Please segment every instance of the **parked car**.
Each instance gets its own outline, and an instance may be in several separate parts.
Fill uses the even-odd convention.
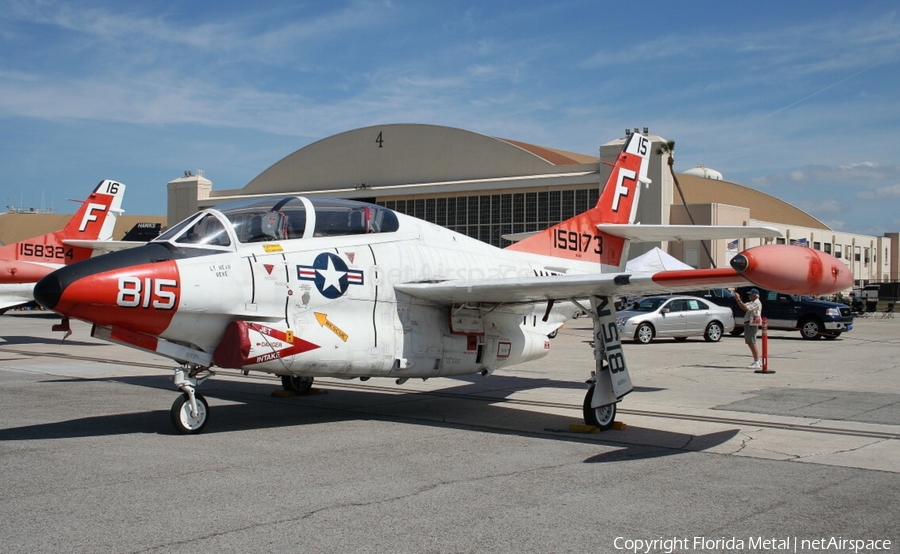
[[[706,341],[713,342],[719,341],[724,333],[731,332],[734,327],[734,319],[730,309],[697,297],[683,296],[654,296],[641,299],[626,310],[619,312],[616,321],[621,338],[631,337],[637,342],[644,344],[651,342],[654,338],[665,337],[672,337],[678,340],[685,340],[690,336],[703,336]]]
[[[843,332],[852,330],[853,320],[850,307],[844,304],[813,299],[812,297],[786,294],[750,286],[735,289],[746,302],[748,289],[755,288],[759,289],[762,306],[762,316],[768,320],[768,328],[782,330],[798,330],[804,339],[817,339],[823,337],[830,340],[837,338]],[[731,292],[725,289],[710,289],[705,291],[695,291],[694,294],[716,304],[731,308],[735,322],[734,335],[743,334],[743,323],[744,311],[738,307]]]

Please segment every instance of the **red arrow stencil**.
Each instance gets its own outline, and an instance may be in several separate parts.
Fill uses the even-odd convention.
[[[221,367],[239,369],[247,366],[285,358],[319,348],[320,346],[294,336],[292,331],[282,331],[268,326],[246,321],[234,321],[228,325],[222,340],[214,353],[215,364]],[[269,352],[256,356],[250,356],[251,342],[249,333],[251,329],[263,335],[288,346],[280,349],[273,349]]]

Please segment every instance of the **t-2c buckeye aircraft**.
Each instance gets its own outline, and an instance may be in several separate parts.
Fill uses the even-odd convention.
[[[582,310],[593,319],[596,364],[584,402],[584,421],[604,429],[613,425],[617,403],[633,389],[617,330],[613,296],[744,285],[749,281],[762,287],[798,294],[825,294],[850,287],[853,278],[842,261],[813,249],[784,245],[761,245],[733,257],[731,268],[624,273],[630,240],[725,238],[777,235],[770,228],[633,225],[641,186],[648,186],[647,169],[651,144],[647,137],[635,133],[627,139],[595,208],[501,249],[446,229],[375,205],[351,201],[301,197],[260,198],[221,205],[193,215],[145,246],[95,257],[61,269],[41,280],[34,289],[37,302],[63,316],[93,323],[92,336],[171,357],[180,363],[173,380],[182,392],[171,408],[172,423],[180,433],[200,433],[208,422],[209,404],[195,389],[219,367],[279,374],[286,390],[307,391],[315,376],[345,378],[390,377],[400,385],[408,379],[483,373],[546,356],[551,344],[546,336]]]
[[[125,185],[104,179],[92,192],[62,230],[27,239],[16,243],[0,247],[0,314],[9,308],[27,304],[33,301],[32,291],[36,282],[60,267],[91,257],[94,249],[112,238],[117,216],[122,212],[121,207]]]

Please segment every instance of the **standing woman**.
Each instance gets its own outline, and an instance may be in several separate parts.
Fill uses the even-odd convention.
[[[754,288],[748,291],[749,301],[745,303],[742,301],[739,294],[735,294],[735,301],[740,308],[745,311],[744,320],[744,333],[745,341],[751,352],[754,360],[752,364],[748,366],[751,369],[761,369],[757,344],[757,332],[762,323],[761,312],[762,306],[759,297],[759,291]]]

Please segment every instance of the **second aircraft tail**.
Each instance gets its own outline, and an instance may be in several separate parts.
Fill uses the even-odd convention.
[[[596,228],[600,224],[625,224],[634,223],[642,183],[649,184],[647,176],[651,144],[650,138],[635,132],[628,137],[596,205],[589,210],[511,245],[506,249],[569,259],[593,262],[616,268],[623,268],[627,258],[628,239],[608,234]]]

